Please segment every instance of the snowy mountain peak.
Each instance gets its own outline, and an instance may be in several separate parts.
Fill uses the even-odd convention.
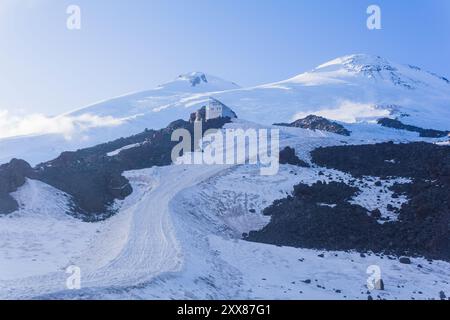
[[[57,156],[61,151],[74,150],[138,133],[147,128],[156,129],[164,128],[170,122],[177,119],[188,119],[189,115],[208,103],[210,97],[220,100],[238,114],[240,119],[247,120],[266,125],[277,123],[291,123],[312,114],[332,120],[348,123],[369,122],[388,117],[400,117],[402,123],[422,128],[446,131],[450,130],[450,84],[448,80],[418,67],[394,63],[377,55],[355,54],[338,58],[323,64],[312,70],[289,79],[248,88],[241,88],[234,83],[202,72],[192,72],[180,75],[174,80],[149,90],[137,92],[106,100],[45,121],[45,126],[40,126],[27,137],[19,137],[0,140],[0,161],[7,162],[13,158],[22,158],[36,164]],[[27,118],[24,125],[15,125],[14,128],[30,127],[29,122],[33,122],[35,118]],[[50,134],[43,139],[39,134]],[[43,141],[39,147],[37,141]]]
[[[401,67],[394,63],[392,63],[382,57],[364,54],[354,54],[335,59],[318,67],[316,70],[322,70],[336,67],[349,73],[363,76],[370,79],[386,80],[392,82],[393,84],[402,86],[408,89],[413,89],[419,81],[416,79],[408,77],[404,72],[401,72]]]
[[[205,73],[199,72],[191,72],[191,73],[179,75],[178,79],[183,80],[189,81],[193,87],[194,87],[203,83],[208,83],[208,79]]]
[[[389,61],[383,57],[364,54],[353,54],[334,59],[319,66],[312,71],[314,73],[324,73],[337,72],[338,74],[359,75],[369,78],[378,79],[391,79],[397,84],[401,84],[405,85],[404,81],[405,75],[401,73],[405,67]]]
[[[315,79],[315,75],[333,80],[344,80],[355,77],[363,79],[370,79],[379,83],[382,82],[408,89],[413,90],[419,87],[439,86],[448,86],[450,81],[446,78],[412,65],[403,65],[388,60],[380,56],[364,54],[353,54],[337,58],[320,65],[310,72],[298,76],[292,79],[297,82],[307,82],[307,79]]]
[[[360,72],[367,69],[377,69],[382,70],[384,69],[389,70],[394,69],[391,63],[387,60],[379,56],[370,55],[366,54],[353,54],[334,59],[319,66],[314,70],[319,71],[329,68],[333,66],[336,67],[345,67],[349,71]]]
[[[159,86],[159,88],[167,89],[173,91],[179,91],[184,92],[188,91],[199,92],[220,91],[236,89],[241,88],[233,82],[227,81],[218,77],[207,74],[203,72],[196,71],[183,74],[179,75],[174,81]]]

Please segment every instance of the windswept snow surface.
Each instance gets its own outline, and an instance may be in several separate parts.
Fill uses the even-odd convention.
[[[131,94],[98,103],[63,115],[64,117],[76,119],[84,115],[90,115],[102,119],[109,119],[110,126],[95,127],[75,126],[69,136],[55,133],[42,136],[14,137],[0,140],[0,163],[9,161],[13,157],[22,158],[34,164],[54,158],[61,152],[91,146],[141,132],[146,128],[158,129],[177,119],[186,119],[212,96],[229,106],[241,118],[268,125],[275,123],[288,122],[313,114],[348,123],[368,122],[381,117],[400,117],[402,122],[429,129],[450,130],[450,83],[447,79],[413,66],[397,64],[380,57],[360,54],[341,57],[326,63],[312,70],[283,81],[243,89],[231,82],[199,72],[182,75],[173,81],[151,90]]]
[[[181,252],[172,227],[168,211],[168,205],[172,195],[222,168],[210,167],[188,172],[184,167],[173,166],[157,170],[148,169],[137,172],[129,172],[128,176],[137,192],[120,204],[121,212],[107,221],[96,224],[84,223],[68,217],[65,219],[74,221],[58,230],[61,225],[55,225],[59,215],[65,216],[58,208],[50,208],[45,216],[34,217],[33,207],[24,209],[23,215],[2,217],[2,239],[6,239],[10,236],[12,245],[17,245],[17,238],[23,238],[23,243],[17,251],[16,259],[9,257],[9,249],[3,257],[9,265],[1,263],[5,270],[0,277],[1,298],[30,298],[36,295],[49,293],[65,289],[67,275],[65,274],[66,266],[75,265],[82,269],[84,287],[101,287],[130,286],[141,283],[162,272],[174,272],[180,269],[181,261]],[[57,255],[58,261],[52,265],[44,266],[37,272],[24,273],[17,269],[16,265],[33,269],[27,262],[33,257],[37,260],[47,262],[46,255]],[[61,252],[51,252],[54,244],[50,242],[55,238],[64,243],[78,239],[79,243],[68,249],[61,248]],[[20,194],[34,192],[35,184],[29,181],[26,186],[21,188]],[[21,227],[24,223],[30,228],[38,227],[42,229],[42,236]],[[30,254],[27,249],[28,237],[35,238],[36,244],[31,243]],[[168,170],[170,180],[161,180],[161,174]],[[174,176],[178,177],[179,183],[174,186],[173,181]],[[41,220],[30,224],[29,218]],[[16,228],[17,235],[8,233]],[[38,184],[42,188],[49,188],[44,185]],[[44,197],[41,201],[47,202]],[[78,230],[79,234],[74,235]]]
[[[0,252],[0,298],[109,299],[367,299],[369,293],[374,298],[399,299],[438,299],[440,291],[449,292],[450,263],[438,261],[429,262],[416,257],[410,265],[400,264],[397,258],[369,254],[363,257],[353,252],[326,252],[253,243],[240,240],[242,233],[261,228],[269,222],[269,218],[260,214],[273,200],[282,198],[291,192],[294,185],[300,182],[311,184],[320,180],[351,179],[348,175],[338,171],[315,167],[303,168],[283,164],[276,176],[261,176],[259,165],[223,166],[199,165],[176,165],[165,167],[126,172],[134,190],[132,196],[115,204],[119,212],[108,220],[98,223],[85,223],[63,214],[69,200],[66,195],[42,183],[30,180],[14,196],[21,204],[21,210],[13,215],[0,217],[0,236],[7,249]],[[355,133],[349,138],[329,133],[295,128],[281,129],[281,147],[289,145],[295,148],[302,157],[318,146],[359,143],[372,129],[371,142],[425,140],[410,132],[402,132],[369,124],[355,124],[350,129]],[[388,203],[376,203],[380,188],[387,188],[393,181],[387,180],[380,187],[370,186],[352,201],[367,207],[384,206]],[[386,290],[368,292],[366,282],[369,275],[365,272],[371,264],[380,267]],[[69,275],[64,272],[69,265],[81,267],[81,290],[67,290],[66,281]],[[247,128],[257,126],[239,119],[225,128]],[[362,186],[370,177],[363,177],[355,183]],[[397,181],[408,183],[407,179]],[[37,199],[30,202],[24,199]]]
[[[68,254],[78,255],[86,244],[86,234],[94,235],[98,226],[83,224],[67,215],[69,203],[69,197],[62,192],[40,182],[32,180],[27,180],[26,184],[12,195],[20,203],[20,210],[10,215],[0,217],[0,235],[1,239],[0,262],[0,281],[11,280],[44,274],[50,270],[58,270],[69,262]]]

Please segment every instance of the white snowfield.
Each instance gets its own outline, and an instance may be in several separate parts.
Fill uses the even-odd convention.
[[[241,118],[267,125],[282,122],[289,122],[313,114],[348,123],[368,122],[381,117],[400,117],[403,122],[429,129],[450,130],[450,82],[446,79],[413,66],[397,64],[376,56],[358,54],[342,57],[326,63],[312,70],[284,81],[247,88],[242,88],[231,82],[200,72],[182,75],[175,80],[148,91],[134,93],[98,103],[54,118],[55,123],[63,123],[70,128],[69,132],[37,132],[28,136],[19,136],[0,139],[0,163],[4,163],[15,157],[25,159],[34,165],[55,158],[63,151],[68,151],[91,146],[142,132],[145,128],[158,129],[177,119],[186,119],[212,96],[229,106]]]
[[[123,201],[115,203],[120,212],[108,220],[98,223],[85,223],[65,215],[69,199],[67,195],[40,182],[29,180],[14,196],[21,205],[21,209],[12,215],[0,217],[0,299],[29,298],[77,299],[367,299],[369,293],[373,298],[394,299],[438,299],[440,291],[450,292],[450,263],[415,258],[410,265],[399,264],[398,259],[371,254],[362,258],[358,253],[326,252],[253,243],[240,240],[242,233],[263,228],[270,220],[261,211],[275,200],[284,197],[291,192],[294,185],[300,182],[311,184],[317,181],[339,178],[346,180],[350,178],[347,174],[334,170],[325,170],[325,175],[318,174],[325,169],[316,167],[306,168],[283,165],[276,176],[260,176],[259,165],[223,166],[197,165],[174,165],[165,167],[126,172],[134,190],[133,194]],[[354,133],[350,138],[328,133],[292,128],[281,129],[281,146],[290,145],[302,156],[318,146],[360,143],[372,129],[371,142],[393,140],[397,142],[419,140],[416,134],[389,129],[367,124],[351,126]],[[376,206],[381,209],[389,203],[378,200],[379,188],[385,189],[394,181],[384,181],[381,187],[370,186],[352,201],[369,208]],[[368,293],[366,269],[373,264],[380,268],[385,287],[384,291],[375,290]],[[65,283],[71,275],[65,273],[67,267],[73,265],[81,268],[81,290],[68,290]],[[228,125],[227,128],[249,128],[257,125],[240,120]],[[364,178],[356,183],[362,184],[368,181]],[[408,179],[398,180],[408,184]]]
[[[49,198],[40,197],[40,204],[26,201],[25,208],[15,216],[1,217],[1,238],[17,247],[3,252],[0,274],[0,298],[24,297],[29,298],[38,295],[66,289],[66,266],[75,265],[82,269],[83,286],[90,287],[129,286],[143,282],[162,272],[179,271],[182,260],[181,251],[169,219],[168,205],[173,194],[218,171],[224,169],[212,166],[192,171],[178,165],[157,170],[152,169],[129,173],[129,177],[138,191],[121,204],[121,213],[109,220],[98,224],[86,223],[64,216],[63,208],[45,208]],[[30,193],[35,194],[50,188],[39,182],[29,180],[15,196],[19,200],[27,198]],[[174,180],[161,180],[160,174],[167,172],[169,177],[178,177],[179,184],[174,185]],[[67,247],[52,251],[52,241],[59,241]],[[30,232],[29,228],[36,228],[41,229],[42,233]],[[34,246],[29,240],[30,233],[36,242]],[[13,229],[19,236],[8,232]],[[33,216],[34,210],[39,211],[37,216]],[[16,259],[11,258],[11,252],[15,255]],[[26,271],[17,268],[17,264]],[[63,202],[59,197],[57,202]],[[37,210],[36,205],[42,205]],[[52,230],[51,234],[45,233]]]

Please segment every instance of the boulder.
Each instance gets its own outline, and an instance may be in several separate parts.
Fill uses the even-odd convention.
[[[282,164],[289,164],[304,167],[309,167],[309,164],[300,159],[295,153],[295,149],[292,148],[288,146],[281,150],[279,154],[279,163]]]
[[[409,258],[405,257],[400,257],[399,260],[400,263],[405,264],[411,264],[411,260]]]
[[[33,170],[29,164],[25,160],[13,159],[8,163],[0,166],[0,214],[8,214],[17,210],[18,209],[18,205],[16,201],[10,194],[10,193],[14,192],[25,183],[27,177],[31,177],[33,174]]]
[[[342,125],[319,116],[314,115],[310,115],[305,118],[300,119],[288,124],[276,124],[274,125],[293,127],[315,130],[320,130],[334,133],[346,136],[350,136],[351,132]]]

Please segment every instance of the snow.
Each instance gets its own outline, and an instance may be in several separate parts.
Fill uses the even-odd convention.
[[[366,268],[374,264],[380,266],[387,290],[371,292],[374,298],[399,299],[415,299],[438,298],[440,290],[449,291],[450,263],[435,261],[430,264],[424,259],[413,259],[413,265],[402,265],[396,260],[371,254],[364,258],[357,253],[331,252],[281,247],[247,242],[240,240],[242,234],[265,226],[271,217],[262,216],[262,210],[274,201],[291,193],[295,184],[302,182],[310,185],[318,181],[342,180],[347,183],[352,177],[345,173],[318,167],[304,168],[283,164],[276,176],[260,176],[259,165],[221,166],[197,165],[176,165],[126,172],[134,191],[126,200],[116,202],[117,214],[106,221],[95,223],[85,223],[64,214],[70,200],[67,195],[40,182],[30,180],[13,195],[21,205],[21,210],[9,216],[0,217],[0,237],[6,249],[1,251],[0,299],[22,298],[147,299],[343,299],[347,298],[367,299]],[[359,143],[369,133],[373,143],[386,140],[403,141],[424,140],[414,133],[398,131],[370,124],[355,124],[352,128],[354,136],[345,137],[330,133],[296,128],[281,128],[281,147],[289,145],[295,148],[300,156],[309,161],[307,154],[318,146]],[[408,199],[389,199],[387,188],[395,182],[408,183],[409,179],[400,177],[382,181],[382,186],[376,186],[374,177],[363,177],[354,183],[363,190],[351,201],[370,209],[379,208],[384,216],[391,214],[383,210],[389,203],[395,207]],[[69,265],[80,266],[82,274],[81,290],[67,290],[65,283],[68,276],[65,271]],[[237,119],[224,128],[272,128]],[[378,200],[379,191],[384,190],[385,196]],[[312,279],[310,285],[301,281]]]
[[[394,192],[388,189],[395,184],[404,184],[413,182],[409,179],[403,178],[390,179],[382,181],[370,176],[356,182],[356,186],[360,188],[361,192],[349,202],[351,203],[359,205],[371,211],[376,209],[380,210],[381,218],[388,218],[390,222],[399,220],[396,214],[388,210],[389,205],[396,209],[400,209],[402,205],[408,202],[407,196],[399,195],[397,199],[392,198]],[[380,186],[375,185],[376,181],[381,182]],[[381,220],[377,221],[382,224],[386,221]]]
[[[200,72],[199,71],[180,75],[175,81],[169,82],[160,86],[159,89],[164,90],[169,90],[177,92],[187,91],[191,93],[196,91],[199,92],[209,92],[229,90],[241,88],[237,84],[221,79],[221,78]]]
[[[111,152],[107,153],[107,156],[110,157],[118,155],[121,151],[131,149],[143,145],[140,143],[134,143],[136,144],[131,144],[115,150]]]
[[[137,172],[128,172],[127,176],[136,192],[118,205],[121,211],[112,218],[97,224],[89,224],[67,217],[72,223],[65,225],[56,225],[55,211],[64,216],[61,210],[45,210],[48,215],[44,220],[42,216],[34,217],[33,207],[24,209],[24,214],[2,218],[16,226],[18,235],[8,233],[12,226],[5,224],[6,230],[2,234],[2,238],[13,244],[19,243],[18,253],[11,257],[8,249],[4,258],[8,264],[2,264],[8,272],[0,279],[0,298],[29,298],[37,295],[65,290],[66,277],[65,270],[69,265],[75,265],[81,268],[83,276],[83,287],[130,286],[144,282],[153,276],[165,272],[174,272],[179,270],[182,256],[172,228],[168,211],[170,196],[205,176],[224,168],[211,167],[188,171],[181,166],[171,166],[158,170],[148,169]],[[46,254],[58,259],[55,263],[41,266],[39,270],[32,270],[28,273],[16,268],[17,265],[26,266],[26,259],[29,259],[28,251],[22,247],[35,237],[39,242],[30,249],[32,256],[47,262]],[[66,244],[73,239],[77,240],[69,248],[57,246],[62,250],[52,250],[54,238]],[[174,187],[173,180],[160,180],[161,174],[167,170],[181,182]],[[18,192],[26,194],[33,188],[27,185]],[[43,234],[28,231],[28,228],[36,228],[36,224]],[[27,220],[27,216],[33,216],[34,224]],[[45,197],[40,197],[41,201],[47,202]],[[24,244],[19,244],[22,237]]]
[[[447,279],[450,275],[450,264],[442,261],[429,262],[420,258],[412,259],[412,265],[403,265],[395,258],[367,253],[365,257],[356,252],[325,252],[316,250],[300,249],[247,242],[237,239],[236,234],[246,229],[236,228],[235,217],[253,223],[262,222],[247,212],[248,207],[259,208],[259,204],[284,195],[284,189],[288,189],[288,180],[294,181],[290,166],[284,167],[281,177],[263,177],[250,174],[258,171],[250,166],[240,166],[219,171],[213,170],[201,178],[197,176],[195,185],[171,194],[172,199],[168,204],[172,226],[170,230],[174,232],[179,244],[181,265],[177,272],[163,270],[157,275],[149,275],[144,283],[112,290],[107,288],[85,288],[77,292],[62,292],[44,296],[53,298],[152,299],[367,299],[367,268],[374,265],[380,268],[385,287],[384,291],[370,291],[374,299],[438,299],[440,290],[448,291],[450,287]],[[174,175],[178,176],[182,170],[199,172],[196,166],[160,170],[161,176],[168,179]],[[243,175],[252,180],[236,189],[236,180]],[[280,193],[267,192],[263,190],[275,190],[280,185]],[[222,196],[224,191],[228,191],[230,196]],[[202,199],[209,204],[206,208]],[[227,210],[227,205],[235,204]],[[308,179],[306,174],[302,179]]]
[[[398,299],[438,299],[440,291],[450,292],[450,263],[413,258],[411,266],[402,264],[395,258],[370,254],[363,257],[357,252],[326,252],[253,243],[240,240],[243,233],[262,228],[271,220],[261,212],[275,200],[286,197],[297,183],[313,184],[318,181],[352,181],[360,191],[349,201],[371,210],[379,209],[383,217],[395,221],[397,216],[388,210],[388,205],[398,208],[409,200],[402,196],[394,200],[389,189],[394,183],[410,183],[409,177],[394,177],[380,181],[374,177],[355,178],[346,173],[313,165],[307,169],[283,164],[276,176],[260,176],[260,165],[177,165],[126,172],[134,191],[129,197],[114,204],[117,214],[103,222],[85,223],[66,214],[71,203],[69,196],[39,181],[28,180],[13,196],[20,203],[20,210],[10,215],[0,217],[0,299],[28,298],[141,299],[367,299],[367,268],[374,264],[381,268],[386,290],[369,293],[375,298]],[[436,75],[408,66],[399,65],[378,57],[353,55],[340,58],[286,81],[249,88],[240,88],[233,83],[198,72],[187,74],[155,89],[116,98],[64,115],[69,118],[89,114],[102,118],[120,119],[120,123],[112,127],[85,128],[68,139],[62,133],[0,139],[0,159],[3,163],[13,157],[25,158],[33,164],[56,157],[62,151],[73,150],[141,132],[146,128],[161,128],[179,117],[184,119],[212,96],[229,106],[240,117],[223,129],[251,128],[280,129],[280,147],[292,146],[300,158],[311,163],[310,152],[317,147],[365,144],[392,141],[396,143],[422,141],[445,144],[449,142],[419,137],[418,133],[382,127],[374,123],[376,117],[409,114],[401,121],[426,128],[450,129],[450,85]],[[340,121],[352,134],[348,137],[322,131],[271,126],[275,122],[285,122],[310,113],[327,116]],[[66,268],[71,265],[80,266],[82,290],[72,291],[66,288]],[[138,145],[128,145],[107,154],[111,156]]]
[[[91,146],[141,132],[145,129],[158,129],[177,119],[188,119],[189,115],[207,102],[210,97],[214,97],[228,106],[241,118],[267,125],[292,121],[309,114],[316,114],[340,121],[354,123],[369,122],[380,117],[400,117],[402,122],[429,129],[450,130],[450,108],[450,84],[442,78],[429,72],[406,65],[401,65],[379,57],[359,54],[342,57],[327,63],[313,70],[283,81],[247,88],[241,88],[235,84],[210,75],[199,72],[182,75],[173,81],[147,91],[134,93],[98,103],[63,115],[64,119],[76,119],[85,115],[95,116],[99,119],[108,119],[114,126],[74,128],[70,133],[70,140],[65,133],[55,133],[5,139],[0,139],[0,162],[7,162],[13,157],[23,158],[33,164],[52,159],[64,151],[69,151]]]
[[[0,216],[0,236],[2,244],[2,250],[0,250],[0,281],[7,280],[12,280],[45,274],[50,271],[63,269],[69,262],[69,255],[80,255],[87,244],[86,236],[93,236],[97,229],[96,225],[83,223],[78,220],[67,215],[69,203],[69,198],[66,194],[38,181],[27,180],[26,184],[16,192],[12,194],[20,206],[20,210],[8,216]]]
[[[440,262],[435,262],[431,265],[424,259],[413,259],[412,265],[404,265],[395,260],[370,254],[364,258],[355,253],[333,252],[325,252],[285,247],[279,247],[242,241],[227,241],[219,237],[210,237],[211,249],[219,251],[219,257],[229,263],[233,267],[241,271],[243,280],[241,288],[242,298],[261,299],[270,299],[275,296],[279,299],[305,299],[309,300],[344,299],[367,299],[369,294],[375,299],[439,299],[440,290],[448,291],[449,287],[448,278],[449,274],[448,263]],[[373,265],[380,267],[382,278],[385,284],[385,291],[374,290],[368,293],[367,282],[368,277],[367,268]],[[307,280],[311,280],[310,284],[303,282]],[[420,270],[419,264],[425,267]],[[318,255],[323,254],[323,258]]]
[[[347,123],[355,123],[365,121],[370,121],[375,120],[381,118],[388,117],[392,114],[389,110],[381,108],[377,108],[376,106],[370,104],[354,103],[350,101],[344,101],[335,108],[331,109],[325,108],[318,111],[311,110],[300,112],[296,114],[292,117],[292,121],[304,118],[311,114]]]

